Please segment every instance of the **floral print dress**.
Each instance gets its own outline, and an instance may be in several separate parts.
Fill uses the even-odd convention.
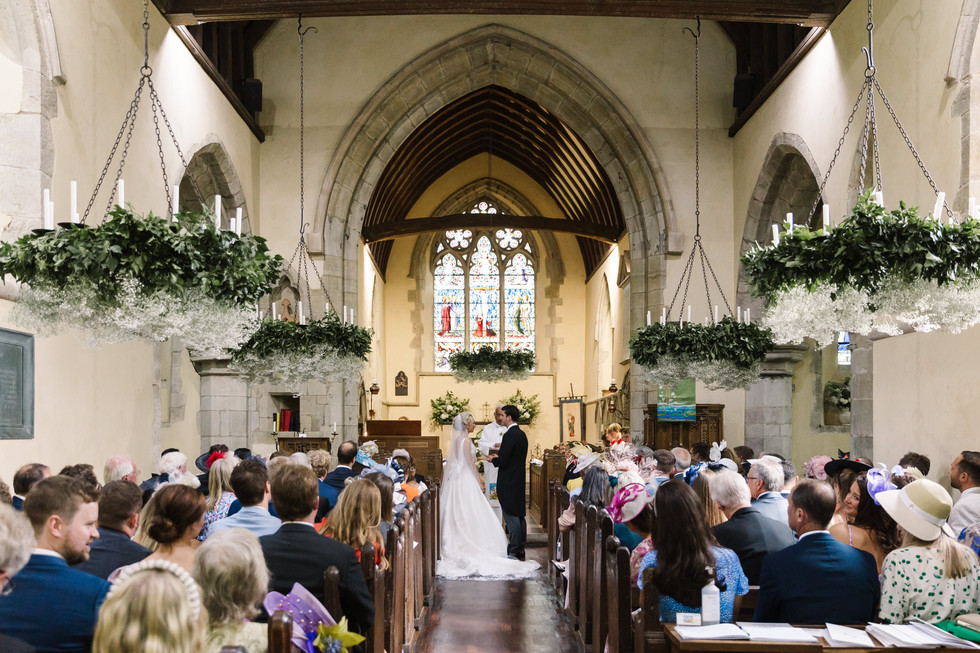
[[[227,517],[232,503],[235,501],[236,497],[233,492],[225,491],[215,505],[214,509],[205,513],[204,520],[204,526],[201,533],[197,539],[203,541],[206,539],[209,534],[211,525],[218,521]]]

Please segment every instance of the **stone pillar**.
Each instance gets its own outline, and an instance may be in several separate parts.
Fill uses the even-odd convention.
[[[850,383],[851,395],[851,420],[850,424],[851,438],[850,448],[851,458],[864,457],[873,460],[873,342],[871,338],[851,333],[851,379]]]
[[[801,361],[806,351],[805,346],[787,345],[776,347],[774,351],[768,353],[766,361],[762,365],[761,379],[745,392],[745,444],[751,447],[758,454],[763,451],[779,454],[791,460],[792,448],[792,378],[794,366]]]
[[[248,392],[246,384],[237,373],[229,368],[230,356],[211,358],[197,357],[192,354],[191,360],[200,377],[200,410],[198,414],[198,428],[201,438],[202,452],[214,444],[225,444],[231,449],[251,446],[247,431]]]

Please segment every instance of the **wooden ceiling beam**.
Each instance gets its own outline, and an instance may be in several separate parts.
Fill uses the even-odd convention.
[[[365,243],[369,244],[401,237],[433,232],[442,232],[455,229],[471,229],[507,227],[535,231],[543,230],[570,234],[610,244],[616,243],[620,235],[616,229],[595,224],[563,219],[550,218],[539,216],[520,216],[500,214],[468,214],[401,220],[363,228],[361,234]]]
[[[483,15],[555,15],[693,19],[699,16],[704,20],[801,24],[807,26],[827,27],[842,9],[848,0],[529,0],[226,0],[153,0],[172,25],[220,21],[268,20],[295,17],[300,14],[308,18],[320,17],[400,15],[472,14]]]

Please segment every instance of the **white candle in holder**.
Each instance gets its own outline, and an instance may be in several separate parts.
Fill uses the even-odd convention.
[[[788,224],[788,231],[791,232],[794,230],[794,217],[792,212],[787,212],[786,217]]]
[[[691,321],[692,308],[691,305],[688,305],[687,309],[687,322],[690,323]]]
[[[71,222],[76,223],[78,222],[77,204],[77,182],[73,179],[70,183],[70,204],[69,215]]]
[[[301,299],[300,301],[299,299],[298,304],[299,324],[301,325],[305,324],[304,319],[303,307],[303,303]]]
[[[825,231],[829,231],[831,227],[831,223],[830,208],[828,204],[824,204],[822,208],[823,218],[823,226]]]
[[[214,199],[214,203],[215,225],[216,230],[220,230],[221,228],[222,201],[220,195],[215,195]]]
[[[741,324],[742,314],[741,307],[737,305],[737,322]]]
[[[42,203],[43,229],[53,229],[53,219],[49,220],[50,190],[51,189],[45,188],[42,194]]]
[[[179,185],[174,185],[173,194],[173,207],[172,220],[176,221],[179,210]]]
[[[123,179],[119,179],[117,187],[118,189],[118,200],[117,205],[125,209],[125,183]]]
[[[236,208],[235,226],[234,230],[236,234],[240,236],[242,231],[242,221],[243,211],[241,207]]]
[[[934,207],[932,216],[934,220],[938,222],[942,222],[942,217],[941,212],[942,212],[945,200],[945,192],[939,192],[937,195],[937,199]]]
[[[646,324],[648,327],[651,326],[652,322],[651,317],[651,311],[647,310],[646,320]]]
[[[773,244],[778,246],[780,242],[779,231],[779,226],[775,224],[772,225],[773,239]]]
[[[719,310],[717,305],[715,305],[714,308],[714,322],[718,324],[719,318]]]

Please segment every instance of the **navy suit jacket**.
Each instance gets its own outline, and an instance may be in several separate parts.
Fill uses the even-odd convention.
[[[108,582],[93,575],[70,568],[63,558],[33,553],[28,563],[13,579],[13,591],[8,595],[0,597],[0,623],[5,634],[25,641],[36,647],[38,651],[50,651],[86,653],[90,651],[99,609],[110,586]]]
[[[24,499],[18,496],[12,496],[12,507],[17,510],[22,512],[22,508]]]
[[[145,547],[133,541],[125,533],[104,527],[99,527],[99,538],[92,542],[89,560],[72,567],[107,580],[111,573],[120,567],[136,563],[150,555],[151,551]]]
[[[344,489],[346,479],[355,475],[354,471],[348,467],[337,467],[326,475],[323,482],[327,485],[338,490],[338,493]]]
[[[737,510],[728,521],[720,523],[712,528],[713,533],[721,546],[735,551],[750,585],[758,585],[763,561],[768,554],[784,549],[796,543],[794,535],[787,525],[766,517],[756,508],[751,506]]]
[[[343,614],[363,634],[371,627],[374,617],[374,604],[353,548],[349,546],[318,533],[312,526],[298,523],[284,523],[276,533],[259,538],[271,576],[269,590],[287,594],[297,582],[322,601],[324,589],[324,573],[329,566],[337,566],[340,576],[340,601]],[[337,621],[341,617],[332,614]]]
[[[764,516],[778,521],[788,526],[788,500],[777,492],[765,492],[757,499],[752,501],[751,506],[759,511]]]
[[[332,485],[328,484],[323,480],[319,480],[319,499],[318,508],[315,520],[318,523],[328,514],[336,504],[339,496],[340,490]]]
[[[784,622],[806,624],[864,624],[873,620],[880,593],[880,586],[875,559],[871,554],[841,543],[825,532],[803,537],[797,544],[770,554],[763,560],[759,593],[754,618],[756,622]]]

